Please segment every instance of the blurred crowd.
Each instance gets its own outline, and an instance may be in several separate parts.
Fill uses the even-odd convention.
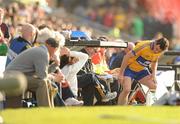
[[[5,17],[0,19],[3,20],[3,24],[4,23],[8,26],[9,34],[10,35],[9,40],[19,35],[21,27],[23,23],[30,23],[37,27],[37,28],[46,27],[55,31],[61,32],[64,31],[77,30],[81,30],[86,31],[91,37],[93,30],[89,27],[85,27],[83,26],[79,27],[75,25],[72,24],[73,20],[73,18],[69,17],[64,17],[62,16],[67,14],[66,13],[64,10],[61,15],[62,15],[61,18],[57,18],[57,15],[53,15],[52,13],[47,12],[47,10],[41,7],[39,3],[40,2],[33,2],[33,4],[26,4],[19,2],[11,2],[11,3],[4,5],[3,6],[4,15],[1,15]],[[5,42],[8,44],[8,41]],[[60,12],[61,14],[61,11]]]
[[[177,13],[178,13],[178,8],[177,6],[179,5],[178,1],[174,0],[171,2],[170,0],[166,1],[162,1],[162,5],[160,0],[154,2],[146,0],[132,0],[134,1],[128,0],[95,0],[93,3],[89,0],[85,1],[81,0],[75,0],[74,2],[70,2],[71,0],[68,1],[72,4],[68,4],[68,2],[63,2],[65,7],[69,9],[71,12],[88,20],[99,23],[109,28],[108,34],[109,34],[117,38],[121,37],[122,39],[123,37],[123,33],[125,33],[131,36],[133,40],[146,39],[150,39],[155,37],[160,34],[166,37],[171,41],[170,48],[171,49],[179,50],[179,29],[177,28],[179,24]],[[172,7],[168,7],[169,3],[174,5]]]

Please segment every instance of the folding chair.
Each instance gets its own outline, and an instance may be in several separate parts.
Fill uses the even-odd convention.
[[[142,86],[138,81],[134,80],[131,87],[131,91],[129,95],[128,102],[129,105],[136,104],[145,104],[146,102],[146,95],[145,91],[144,91]]]

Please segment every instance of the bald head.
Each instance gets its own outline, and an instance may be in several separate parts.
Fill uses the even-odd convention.
[[[23,38],[32,43],[33,43],[36,33],[36,28],[31,24],[27,23],[23,25],[21,29],[22,38]]]
[[[126,53],[132,50],[133,50],[133,49],[135,46],[136,45],[132,42],[128,42],[128,45],[126,49],[125,47],[125,51]]]
[[[132,50],[135,46],[135,44],[131,42],[128,42],[128,48]]]

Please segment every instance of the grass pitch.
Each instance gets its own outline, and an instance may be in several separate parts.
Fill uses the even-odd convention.
[[[134,124],[132,123],[141,124],[180,124],[180,107],[157,107],[135,106],[128,106],[124,107],[116,106],[108,106],[104,107],[97,106],[99,107],[66,107],[50,109],[48,108],[44,108],[22,109],[10,109],[2,111],[1,114],[4,120],[4,124]]]

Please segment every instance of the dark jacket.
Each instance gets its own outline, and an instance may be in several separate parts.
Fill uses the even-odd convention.
[[[126,53],[123,51],[120,52],[110,58],[110,61],[109,66],[110,70],[117,68],[119,68],[121,65],[124,57]]]
[[[93,67],[91,59],[89,58],[85,64],[82,68],[78,73],[78,75],[81,75],[87,73],[92,73],[93,71]],[[88,54],[85,49],[82,49],[81,52]]]

